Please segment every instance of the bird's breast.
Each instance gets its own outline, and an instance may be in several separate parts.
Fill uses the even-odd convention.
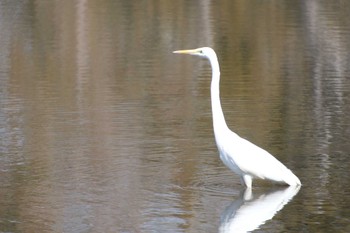
[[[240,168],[239,168],[235,162],[232,157],[223,151],[220,151],[220,158],[224,164],[234,172],[239,175],[241,175],[243,173]]]

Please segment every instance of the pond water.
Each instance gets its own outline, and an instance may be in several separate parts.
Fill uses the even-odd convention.
[[[350,15],[350,1],[252,1],[128,1],[102,0],[53,1],[39,0],[9,1],[3,0],[0,6],[0,232],[275,232],[350,232]],[[171,54],[173,50],[195,48],[208,45],[217,51],[221,67],[221,100],[227,124],[235,132],[272,153],[299,177],[303,185],[300,189],[274,186],[268,183],[254,182],[251,194],[241,186],[239,178],[223,165],[219,158],[213,135],[210,99],[210,66],[205,59]]]

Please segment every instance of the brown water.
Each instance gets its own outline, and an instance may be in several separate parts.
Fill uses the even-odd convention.
[[[70,1],[1,1],[0,5],[0,232],[235,232],[244,231],[269,232],[350,232],[350,226],[350,32],[350,1],[224,1],[94,1],[90,0]],[[213,137],[210,104],[210,68],[206,60],[172,54],[172,50],[194,48],[208,45],[217,51],[222,70],[221,97],[227,124],[237,133],[269,151],[295,172],[304,184],[299,191],[254,183],[253,193],[244,193],[238,177],[228,170],[220,161]]]

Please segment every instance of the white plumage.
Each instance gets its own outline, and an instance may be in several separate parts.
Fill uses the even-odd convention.
[[[241,177],[241,181],[246,187],[251,188],[252,186],[252,180],[255,178],[265,179],[281,183],[285,183],[291,186],[299,186],[302,184],[296,175],[268,152],[234,133],[227,127],[221,106],[220,99],[219,83],[220,81],[220,70],[218,60],[215,51],[209,47],[197,48],[199,49],[173,51],[174,53],[187,54],[199,56],[207,58],[210,62],[212,69],[211,94],[211,98],[213,121],[213,125],[216,143],[220,154],[220,157],[224,164]]]

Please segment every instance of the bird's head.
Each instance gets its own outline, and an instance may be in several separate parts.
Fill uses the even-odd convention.
[[[173,53],[182,54],[186,54],[198,56],[203,57],[205,57],[209,59],[215,57],[216,57],[215,51],[212,48],[208,47],[201,47],[201,48],[186,50],[181,50],[173,51]]]

